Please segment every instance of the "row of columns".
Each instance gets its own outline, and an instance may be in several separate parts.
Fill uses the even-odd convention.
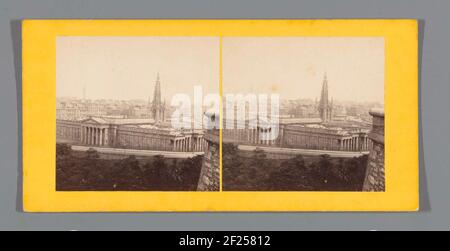
[[[341,140],[341,150],[346,151],[365,151],[370,149],[370,140],[367,138],[369,137],[354,137],[350,138]]]
[[[267,137],[266,139],[262,136],[268,136],[272,132],[268,131],[264,132],[261,130],[270,130],[268,129],[259,129],[255,128],[253,129],[227,129],[223,130],[224,133],[224,137],[230,138],[234,140],[236,142],[242,142],[246,143],[271,146],[276,144],[276,140],[269,140]]]
[[[173,150],[176,151],[186,152],[187,151],[202,151],[204,148],[205,150],[206,142],[203,138],[199,137],[185,137],[187,138],[175,139],[174,142],[174,146]]]
[[[370,149],[371,141],[367,136],[354,136],[354,137],[343,139],[339,142],[332,143],[333,141],[338,139],[326,138],[317,138],[317,147],[321,149],[348,151],[366,151]],[[261,128],[256,129],[227,129],[223,130],[224,138],[231,139],[235,142],[241,142],[253,144],[258,145],[268,145],[266,146],[278,145],[278,140],[266,140],[261,137],[265,135]]]
[[[107,128],[101,128],[93,126],[82,126],[81,129],[81,142],[84,144],[101,146],[108,145],[108,132]]]
[[[204,151],[205,148],[206,150],[207,143],[203,137],[197,137],[195,143],[194,147],[194,151]]]
[[[339,141],[336,137],[326,136],[328,135],[302,133],[288,132],[284,143],[291,147],[304,149],[321,150],[327,150],[338,151],[342,149]],[[280,137],[284,137],[283,133]],[[282,147],[283,145],[281,142],[280,144]]]
[[[72,126],[57,125],[56,131],[57,130],[56,136],[59,138],[64,139],[76,141],[80,138],[80,132],[78,127]]]
[[[227,137],[230,137],[238,141],[245,141],[252,144],[272,146],[272,145],[276,145],[276,140],[265,140],[261,138],[264,135],[261,129],[256,129],[233,130],[223,130],[228,133]],[[101,146],[108,145],[108,129],[94,126],[81,126],[81,143],[89,145],[96,145]],[[176,139],[174,140],[173,151],[202,151],[205,147],[206,141],[200,137],[185,137],[187,138]],[[364,151],[370,149],[370,140],[366,137],[353,137],[351,138],[343,139],[340,143],[340,149],[343,151]]]
[[[371,140],[366,136],[367,137],[363,137],[361,143],[361,147],[362,151],[368,151],[370,148]]]

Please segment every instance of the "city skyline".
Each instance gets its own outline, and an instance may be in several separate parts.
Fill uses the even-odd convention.
[[[157,76],[159,74],[163,91],[162,98],[170,102],[170,98],[177,93],[184,93],[188,95],[193,95],[193,86],[198,85],[202,86],[204,93],[218,92],[219,80],[219,39],[212,37],[57,37],[57,80],[56,97],[83,97],[85,93],[87,99],[140,99],[147,100],[152,97]]]
[[[125,102],[134,102],[143,103],[146,105],[150,104],[149,103],[148,97],[147,99],[140,98],[120,99],[107,99],[103,98],[93,99],[86,98],[84,100],[88,101],[102,101]],[[345,100],[333,99],[333,103],[336,104],[374,104],[382,106],[384,106],[384,104],[380,102],[376,101],[365,101]],[[280,98],[281,105],[285,102],[303,102],[312,103],[319,102],[320,94],[315,98],[295,98],[291,99],[285,98],[286,99]],[[67,100],[82,100],[83,101],[83,97],[71,96],[63,96],[61,97],[57,97],[56,99],[60,101]],[[166,105],[170,105],[170,99],[166,99]],[[149,95],[150,99],[152,98],[152,95]]]
[[[219,40],[215,38],[190,37],[57,37],[57,98],[71,97],[97,100],[101,99],[122,100],[151,100],[157,75],[160,74],[162,89],[162,98],[169,104],[173,95],[179,93],[188,94],[192,99],[195,85],[201,85],[204,95],[211,93],[219,93]],[[326,74],[329,82],[330,97],[336,101],[345,102],[349,101],[361,103],[368,102],[384,103],[384,40],[380,38],[223,38],[223,93],[279,93],[281,100],[316,99],[320,93],[321,84]],[[176,55],[178,60],[171,60]]]
[[[323,79],[327,76],[330,99],[345,101],[376,102],[384,104],[384,39],[376,37],[358,38],[352,37],[231,37],[223,38],[223,93],[234,93],[238,92],[245,93],[279,93],[282,99],[292,99],[307,98],[314,99],[320,96]]]

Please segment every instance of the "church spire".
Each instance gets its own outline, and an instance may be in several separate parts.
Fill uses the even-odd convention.
[[[157,74],[157,78],[155,84],[154,92],[153,103],[156,105],[160,105],[161,103],[161,86],[160,82],[159,71]]]
[[[323,83],[322,85],[321,98],[320,96],[320,101],[319,105],[324,107],[328,106],[328,85],[327,76],[325,72]]]
[[[153,94],[153,98],[151,106],[151,113],[152,117],[155,121],[156,122],[162,122],[164,119],[164,110],[165,110],[164,106],[162,102],[161,93],[161,89],[160,76],[158,71],[156,80]]]
[[[328,89],[328,84],[327,75],[326,72],[324,75],[324,79],[322,85],[322,89],[319,103],[318,108],[320,115],[321,118],[323,122],[327,122],[331,120],[332,114],[332,105],[330,101],[329,102]]]

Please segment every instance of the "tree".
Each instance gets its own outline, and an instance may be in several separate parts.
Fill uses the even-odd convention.
[[[267,157],[265,152],[264,151],[260,149],[255,149],[253,155],[253,162],[254,166],[261,166],[261,167],[265,165],[266,161],[266,157]]]
[[[175,181],[179,183],[182,183],[183,181],[183,166],[179,164],[177,159],[173,159],[171,164],[168,168],[171,178]]]
[[[291,159],[287,162],[290,167],[296,168],[300,170],[304,170],[305,168],[305,163],[304,159],[302,155],[296,155],[295,157]]]
[[[158,155],[154,157],[152,162],[148,162],[144,167],[144,174],[147,186],[148,187],[152,189],[150,190],[163,190],[167,188],[168,187],[167,180],[168,182],[167,171],[167,167],[164,156],[160,155]]]
[[[67,144],[63,143],[61,144],[56,144],[56,156],[66,156],[71,154],[72,152],[71,146]]]
[[[165,161],[165,157],[162,155],[156,155],[154,158],[153,162],[153,166],[155,166],[161,168],[166,168],[167,166]]]
[[[131,155],[116,162],[109,168],[96,168],[100,173],[92,169],[91,175],[98,178],[97,182],[102,183],[106,186],[108,186],[114,190],[143,190],[145,185],[143,178],[143,173],[140,167],[139,161],[137,160],[135,156]]]
[[[269,190],[288,191],[293,191],[310,190],[309,184],[307,178],[306,180],[307,171],[305,167],[305,162],[302,155],[298,155],[286,161],[283,161],[279,168],[275,170],[270,173],[267,181]]]
[[[93,159],[97,159],[99,158],[99,154],[98,154],[97,150],[96,150],[93,148],[89,148],[86,152],[86,154],[87,158],[91,160]]]
[[[190,190],[195,190],[197,187],[197,185],[199,178],[201,166],[202,166],[203,158],[202,156],[194,156],[196,157],[189,158],[183,161],[181,167],[181,171],[180,176],[181,184],[185,189]]]
[[[345,170],[348,182],[347,183],[348,188],[352,190],[361,190],[364,182],[367,165],[368,156],[366,155],[362,155],[364,156],[357,157],[347,160],[345,166]]]
[[[338,161],[338,163],[333,169],[333,173],[337,179],[338,178],[341,182],[342,183],[348,183],[350,180],[351,179],[348,166],[346,165],[345,164],[343,159],[341,157]]]
[[[331,161],[330,156],[326,154],[322,155],[321,155],[320,159],[316,167],[313,171],[313,175],[316,180],[317,189],[320,190],[326,190],[330,187],[329,182],[331,181],[332,177],[332,169],[333,165]]]
[[[246,167],[243,167],[243,157],[239,156],[237,147],[233,144],[227,143],[223,145],[223,150],[222,148],[223,154],[222,153],[223,161],[223,172],[222,170],[223,178],[223,184],[224,188],[229,188],[235,184],[238,177]]]

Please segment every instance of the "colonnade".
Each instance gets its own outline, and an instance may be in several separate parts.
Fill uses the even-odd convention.
[[[107,128],[91,126],[82,126],[81,129],[81,142],[84,144],[101,146],[108,145],[108,130]]]
[[[277,141],[277,139],[273,140],[263,139],[272,133],[270,129],[258,128],[252,129],[223,129],[224,138],[232,141],[236,143],[241,143],[257,145],[278,146],[280,142]],[[102,146],[106,146],[110,144],[108,128],[104,126],[86,125],[87,126],[82,125],[81,128],[80,138],[82,143],[87,145]],[[173,139],[173,151],[185,152],[194,151],[203,151],[206,147],[206,141],[203,137],[187,136]],[[359,136],[355,135],[354,136],[345,138],[345,137],[340,140],[340,147],[338,141],[336,148],[342,151],[366,151],[370,149],[371,141],[366,135]],[[325,142],[317,142],[319,145]]]
[[[268,137],[272,131],[269,129],[253,128],[255,129],[225,129],[223,130],[224,138],[231,141],[238,142],[236,143],[242,142],[246,144],[269,145],[268,146],[276,145],[277,141],[276,139],[272,140],[271,138],[269,141]]]
[[[78,140],[80,136],[80,132],[79,127],[71,126],[66,126],[60,125],[62,126],[57,126],[56,130],[56,134],[57,138],[65,139],[68,140],[72,140],[76,141]]]
[[[337,150],[346,151],[368,151],[370,148],[371,142],[367,135],[359,135],[347,136],[347,138],[343,138],[338,141],[339,138],[332,138],[325,135],[323,137],[319,136],[306,135],[304,140],[298,139],[296,140],[302,140],[295,143],[295,138],[290,138],[290,142],[289,145],[296,146],[300,148]],[[271,132],[270,129],[257,128],[253,129],[245,129],[223,129],[223,136],[225,141],[229,141],[240,144],[264,145],[269,146],[275,146],[280,147],[283,140],[283,129],[280,130],[280,134],[278,138],[274,140],[270,140],[264,139],[265,136],[269,136]]]
[[[350,137],[352,138],[342,139],[341,142],[341,150],[344,151],[366,151],[370,149],[371,140],[367,137]]]
[[[186,138],[174,139],[174,146],[173,150],[176,151],[184,152],[189,151],[203,151],[205,148],[206,141],[201,137],[184,137]]]

